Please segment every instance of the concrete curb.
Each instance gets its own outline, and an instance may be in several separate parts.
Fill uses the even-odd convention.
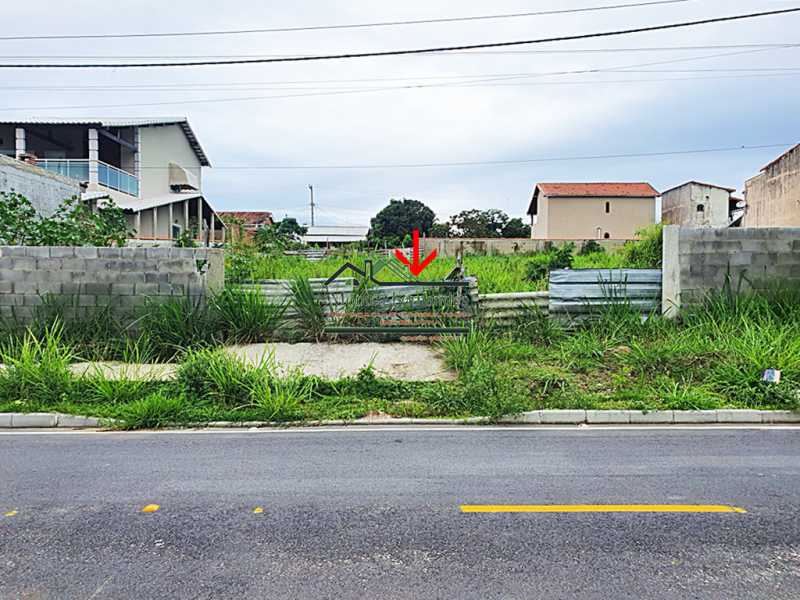
[[[98,418],[57,413],[0,413],[0,429],[52,428],[97,428],[101,426],[101,422]]]
[[[494,423],[511,425],[515,424],[534,425],[596,425],[731,424],[800,424],[800,412],[786,411],[767,411],[744,409],[730,409],[691,411],[653,411],[649,412],[628,410],[589,410],[572,409],[568,410],[545,410],[531,411],[493,421],[486,417],[473,417],[461,419],[446,419],[394,418],[381,415],[363,417],[354,421],[338,420],[328,420],[308,422],[236,422],[224,421],[188,424],[187,428],[240,428],[337,426],[391,425],[470,425]],[[55,413],[0,413],[0,429],[49,428],[97,428],[103,426],[98,418]]]

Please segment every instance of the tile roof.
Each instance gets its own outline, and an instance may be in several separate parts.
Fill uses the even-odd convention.
[[[656,197],[660,194],[648,183],[640,182],[633,183],[620,182],[599,182],[595,183],[537,183],[534,195],[537,190],[549,197],[617,197],[650,198]]]
[[[273,216],[271,212],[263,211],[221,211],[217,213],[224,221],[226,217],[241,220],[246,224],[252,224],[273,223]]]

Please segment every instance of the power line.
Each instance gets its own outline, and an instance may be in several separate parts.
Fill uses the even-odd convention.
[[[688,2],[693,0],[653,0],[653,1],[569,9],[565,9],[457,17],[420,19],[400,21],[389,21],[349,24],[249,29],[197,31],[193,32],[153,32],[118,34],[83,34],[4,36],[0,37],[0,41],[39,40],[111,39],[137,38],[192,37],[274,33],[371,28],[474,21],[508,19],[526,17],[602,11],[682,3]]]
[[[772,48],[783,48],[797,46],[798,42],[786,42],[784,43],[760,43],[668,46],[605,48],[549,49],[506,51],[501,50],[450,52],[444,56],[469,55],[535,54],[563,54],[649,52],[665,52],[721,49]],[[185,55],[170,54],[126,55],[71,55],[60,54],[56,55],[0,55],[0,60],[36,60],[59,59],[113,59],[124,60],[145,59],[149,60],[160,59],[216,59],[239,58],[268,58],[295,57],[297,54],[261,54]]]
[[[800,7],[793,8],[675,23],[611,31],[524,40],[411,49],[300,56],[291,57],[213,61],[173,62],[131,63],[0,63],[0,69],[55,69],[59,68],[72,69],[105,68],[150,68],[233,65],[300,62],[394,56],[403,56],[489,48],[497,48],[617,36],[690,27],[709,24],[728,22],[770,16],[800,12]]]
[[[619,159],[624,158],[643,158],[731,152],[791,147],[795,142],[759,145],[745,145],[713,148],[617,154],[595,155],[582,155],[563,157],[548,157],[507,160],[420,163],[358,164],[324,165],[231,165],[215,166],[214,170],[339,170],[374,169],[402,169],[504,165],[595,160]],[[169,167],[153,166],[140,166],[144,169],[165,169]]]

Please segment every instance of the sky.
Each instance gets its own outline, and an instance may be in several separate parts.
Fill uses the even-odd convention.
[[[309,223],[309,184],[314,186],[318,225],[363,225],[392,198],[414,198],[430,206],[442,221],[463,210],[499,208],[513,217],[523,217],[536,181],[647,181],[661,191],[693,179],[742,190],[745,180],[800,139],[800,47],[775,47],[779,44],[800,44],[800,13],[658,32],[494,50],[317,62],[163,69],[45,70],[0,70],[0,118],[187,116],[213,167],[204,171],[204,195],[219,210],[266,210]],[[74,40],[0,40],[0,62],[132,62],[148,56],[185,61],[195,57],[305,55],[483,43],[597,32],[796,7],[800,0],[689,0],[667,4],[565,14],[399,26],[217,36]],[[161,1],[45,0],[4,4],[4,36],[193,31],[332,25],[585,8],[632,3],[637,0],[497,0],[423,1],[311,0],[292,2],[227,0],[223,3],[182,0]],[[578,159],[584,157],[738,147],[745,145],[769,148],[662,156]],[[457,166],[400,167],[404,165],[457,162],[488,163]]]

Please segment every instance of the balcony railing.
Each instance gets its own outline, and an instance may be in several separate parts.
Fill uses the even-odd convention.
[[[111,165],[98,161],[98,183],[106,187],[134,196],[139,196],[139,179],[135,176]]]
[[[125,171],[101,161],[97,161],[98,175],[98,183],[105,187],[138,197],[139,193],[139,178]],[[90,181],[90,160],[86,159],[38,159],[35,165],[66,177],[86,182]]]
[[[89,159],[37,159],[36,166],[69,178],[81,181],[89,181]]]

